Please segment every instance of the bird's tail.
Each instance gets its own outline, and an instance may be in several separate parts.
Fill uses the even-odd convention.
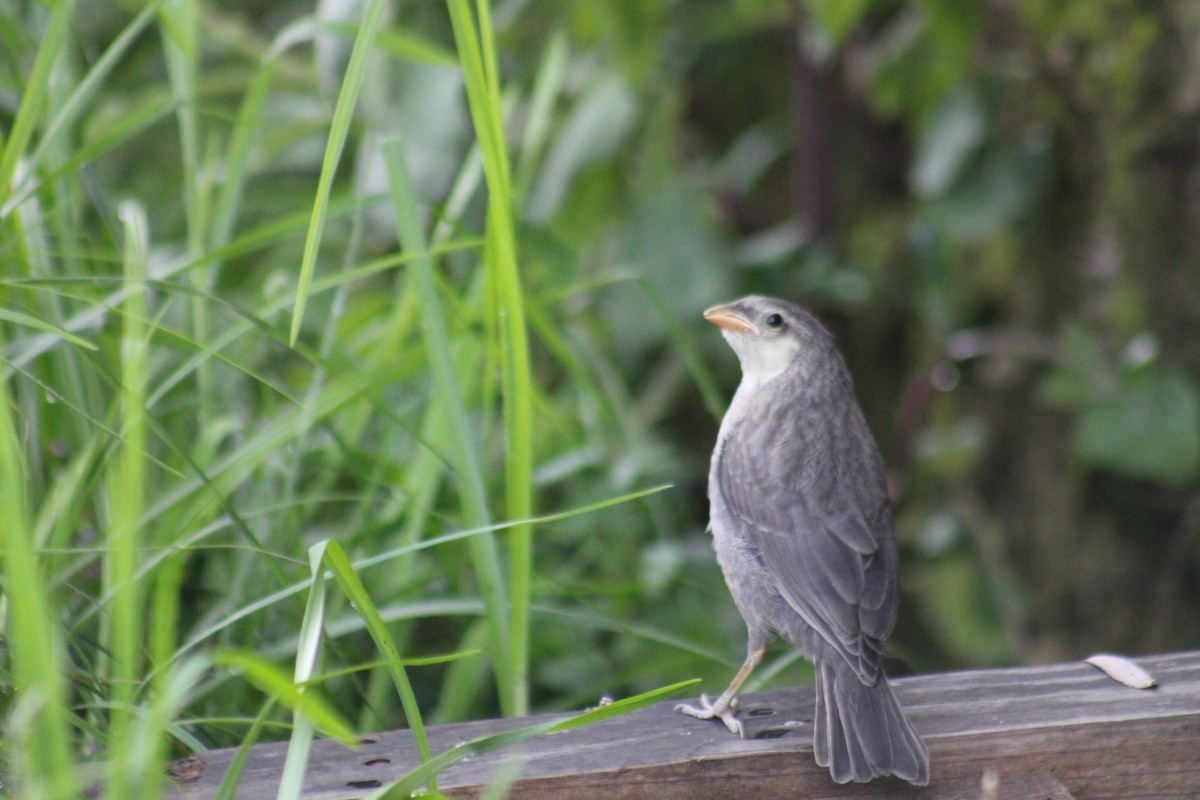
[[[868,781],[877,776],[893,775],[915,784],[926,785],[930,778],[928,753],[924,744],[901,709],[884,675],[872,686],[864,685],[848,666],[822,659],[816,663],[816,714],[814,728],[814,755],[818,765],[829,768],[833,780],[839,783]]]

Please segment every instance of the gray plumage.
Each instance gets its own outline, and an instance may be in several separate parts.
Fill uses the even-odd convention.
[[[927,749],[901,710],[881,668],[882,649],[896,622],[897,553],[882,459],[855,398],[850,374],[828,331],[811,315],[789,302],[752,296],[705,311],[705,317],[718,326],[739,357],[744,376],[721,426],[709,476],[710,522],[716,553],[734,599],[748,627],[748,657],[732,684],[716,703],[680,707],[693,716],[722,719],[731,730],[742,733],[735,717],[737,689],[761,659],[771,635],[778,633],[800,648],[814,661],[816,672],[815,760],[839,783],[891,774],[920,785],[930,780]]]

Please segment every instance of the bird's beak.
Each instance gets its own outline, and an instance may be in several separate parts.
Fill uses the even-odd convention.
[[[735,304],[722,304],[707,309],[703,315],[706,320],[725,330],[742,333],[748,332],[756,335],[760,333],[759,329],[737,310]]]

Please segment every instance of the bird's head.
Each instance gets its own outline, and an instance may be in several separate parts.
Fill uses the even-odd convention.
[[[723,335],[738,356],[743,371],[743,381],[755,385],[766,383],[789,369],[798,370],[801,378],[807,374],[833,346],[831,336],[812,315],[792,303],[774,298],[753,295],[732,302],[711,307],[704,312],[705,319],[721,328]]]

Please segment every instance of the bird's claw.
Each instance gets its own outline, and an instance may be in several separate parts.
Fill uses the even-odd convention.
[[[744,739],[744,731],[742,723],[735,716],[740,704],[736,697],[726,703],[719,699],[715,704],[710,702],[706,695],[702,694],[700,698],[700,707],[682,703],[675,706],[675,710],[699,719],[720,719],[729,731]]]

